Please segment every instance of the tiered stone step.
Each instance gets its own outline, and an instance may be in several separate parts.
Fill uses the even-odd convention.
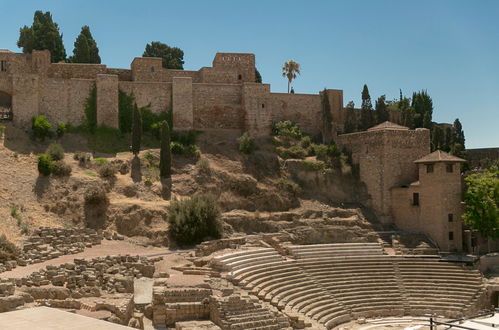
[[[341,256],[353,256],[357,255],[361,256],[370,255],[383,255],[383,248],[381,244],[377,243],[335,243],[333,244],[298,245],[289,246],[288,249],[292,255],[298,259],[309,258],[338,257]]]

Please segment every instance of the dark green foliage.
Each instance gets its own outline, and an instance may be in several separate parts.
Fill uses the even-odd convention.
[[[286,121],[282,121],[275,123],[273,123],[272,127],[272,131],[273,135],[282,136],[286,136],[290,137],[294,139],[301,139],[302,135],[301,131],[298,125],[288,120]]]
[[[470,175],[465,179],[467,188],[464,194],[464,199],[466,207],[463,217],[464,222],[473,229],[476,230],[486,237],[499,238],[499,168],[494,166],[483,172]]]
[[[88,26],[83,26],[80,33],[77,38],[74,44],[73,56],[71,56],[68,60],[73,63],[88,63],[99,64],[101,63],[101,59],[99,55],[99,50],[95,41],[92,35]]]
[[[362,103],[360,115],[360,130],[366,130],[374,125],[374,119],[371,99],[367,85],[364,85],[362,93]]]
[[[255,67],[255,82],[258,83],[262,83],[262,78],[260,73]]]
[[[120,90],[118,94],[118,105],[119,129],[121,133],[130,133],[132,128],[132,119],[134,106],[135,102],[135,98],[132,94],[128,94]]]
[[[97,126],[97,92],[95,84],[94,84],[89,95],[85,101],[84,109],[85,113],[85,125],[91,133],[94,133]]]
[[[216,239],[221,237],[223,230],[222,223],[220,219],[220,210],[215,199],[212,195],[194,195],[191,199],[179,200],[173,200],[169,210],[169,222],[171,234],[179,245],[189,245],[199,243],[206,239]]]
[[[84,194],[84,198],[85,204],[90,205],[96,205],[105,204],[109,202],[106,192],[102,186],[100,185],[92,185],[85,190]]]
[[[45,116],[43,115],[37,115],[39,116],[34,116],[32,119],[32,129],[34,137],[37,138],[41,139],[43,141],[46,137],[50,137],[51,135],[51,131],[52,126]]]
[[[47,154],[51,157],[52,160],[56,161],[64,159],[64,150],[62,146],[58,143],[51,143],[47,148],[45,152]]]
[[[171,153],[179,155],[184,153],[184,147],[181,143],[177,142],[171,142],[170,145],[171,149]]]
[[[61,160],[59,160],[54,162],[53,161],[52,172],[53,174],[59,176],[70,176],[72,171],[71,166]]]
[[[134,105],[133,117],[132,138],[132,153],[137,156],[140,152],[141,145],[142,125],[141,113],[135,102]]]
[[[288,148],[282,147],[278,147],[277,146],[276,151],[281,158],[286,159],[304,159],[307,155],[307,151],[304,149],[298,146],[292,146]]]
[[[410,105],[410,99],[407,98],[402,96],[402,94],[401,93],[401,98],[398,103],[398,108],[401,113],[402,123],[402,125],[410,128],[413,129],[415,128],[414,119],[414,115],[412,107]]]
[[[353,101],[349,101],[347,105],[345,109],[346,109],[346,116],[344,128],[344,133],[350,133],[357,132],[358,130],[358,126],[359,120],[357,115],[357,111],[355,110],[355,106]]]
[[[40,174],[45,176],[49,176],[52,172],[53,165],[53,161],[49,154],[39,154],[38,157],[38,163],[37,167]]]
[[[376,119],[376,123],[379,124],[389,120],[389,115],[386,103],[386,99],[385,95],[382,95],[376,100],[375,105]]]
[[[164,68],[171,69],[176,69],[183,70],[184,60],[183,62],[184,52],[179,48],[175,47],[171,47],[163,43],[159,42],[152,42],[146,45],[145,50],[142,56],[145,57],[158,57],[162,58],[162,64]]]
[[[309,148],[312,143],[312,141],[310,137],[311,136],[306,136],[302,137],[302,138],[300,142],[301,147],[305,149]]]
[[[323,127],[322,128],[322,143],[326,144],[330,142],[332,138],[333,131],[332,120],[333,120],[329,100],[326,89],[325,88],[321,94],[322,114]]]
[[[414,120],[413,118],[414,127],[419,128],[417,127],[431,128],[433,109],[433,105],[432,100],[429,96],[426,90],[421,91],[413,93],[412,102],[411,107],[413,108],[413,112]]]
[[[50,12],[43,13],[42,11],[35,11],[32,27],[25,26],[20,29],[20,34],[19,39],[17,42],[17,46],[23,49],[23,53],[30,53],[34,50],[49,50],[51,54],[51,61],[55,63],[66,60],[66,52],[63,43],[62,34],[59,33],[59,28],[57,24],[53,22]]]
[[[238,148],[241,153],[247,154],[251,154],[253,151],[255,147],[255,140],[248,133],[244,133],[241,137],[238,138]]]
[[[20,251],[16,246],[15,244],[9,241],[5,235],[6,234],[2,234],[0,237],[0,261],[3,262],[10,260],[14,260],[19,256],[20,252]]]
[[[57,124],[56,133],[57,138],[61,138],[65,133],[67,130],[66,124],[62,122],[58,122]]]
[[[300,165],[301,169],[305,171],[309,171],[313,172],[315,171],[319,171],[325,168],[325,163],[321,161],[315,161],[303,160]]]
[[[117,170],[115,166],[113,164],[109,163],[106,163],[99,166],[97,171],[98,171],[100,177],[105,178],[114,178],[117,172]]]
[[[163,121],[161,124],[161,137],[160,160],[160,178],[167,178],[171,177],[171,150],[170,148],[171,138],[169,126],[167,122]]]
[[[466,154],[465,149],[465,139],[464,132],[462,128],[462,124],[460,123],[459,119],[456,119],[453,124],[452,133],[452,141],[451,152],[452,154],[462,158],[465,158]]]
[[[151,112],[150,106],[140,107],[140,111],[142,120],[142,127],[144,132],[149,132],[157,130],[157,135],[159,139],[159,123],[165,119],[169,124],[171,128],[172,126],[172,111],[170,110],[166,111],[162,111],[158,114]]]

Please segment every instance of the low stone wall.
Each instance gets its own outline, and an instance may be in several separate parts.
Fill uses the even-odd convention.
[[[211,254],[216,251],[224,249],[236,249],[237,247],[246,243],[246,237],[240,237],[238,238],[231,238],[215,240],[210,241],[206,241],[196,246],[195,255],[198,257],[207,256]]]
[[[17,266],[24,266],[31,264],[38,263],[65,255],[83,252],[85,248],[100,244],[102,240],[102,233],[87,228],[83,229],[69,229],[41,227],[33,232],[33,234],[24,242],[20,256],[16,260],[12,260],[0,263],[0,273],[11,270]]]
[[[210,310],[209,298],[212,294],[212,290],[208,289],[191,287],[179,288],[168,288],[163,285],[162,281],[158,281],[153,288],[152,309],[152,317],[154,326],[167,326],[174,325],[176,321],[193,320],[209,320]]]

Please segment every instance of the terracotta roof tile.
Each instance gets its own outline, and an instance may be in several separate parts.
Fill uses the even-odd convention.
[[[465,162],[467,161],[463,159],[452,155],[448,153],[444,152],[440,150],[436,150],[436,151],[414,161],[414,163],[421,163],[442,162]]]

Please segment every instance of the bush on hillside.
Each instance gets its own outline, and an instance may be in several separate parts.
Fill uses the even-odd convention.
[[[65,162],[61,160],[53,162],[52,168],[52,172],[54,175],[61,176],[70,176],[72,171],[71,166]]]
[[[191,199],[179,200],[173,200],[170,207],[169,214],[169,222],[171,234],[178,244],[185,245],[197,244],[208,238],[220,238],[222,234],[222,223],[220,217],[220,211],[216,201],[212,195],[194,195]]]
[[[275,123],[273,123],[272,128],[273,135],[283,136],[287,136],[297,140],[301,139],[302,135],[301,131],[298,125],[297,125],[291,121],[287,120],[288,121],[282,121]]]
[[[51,131],[52,126],[45,116],[43,115],[37,115],[39,116],[34,116],[32,119],[32,129],[34,137],[37,138],[41,139],[43,141],[46,137],[50,137],[51,135]]]
[[[0,125],[0,139],[4,137],[2,136],[4,136],[6,127],[2,125]]]
[[[105,204],[109,202],[106,192],[102,186],[98,185],[92,185],[85,190],[84,197],[85,204],[90,205],[94,205]]]
[[[255,147],[255,142],[254,138],[253,138],[246,133],[245,133],[240,137],[238,138],[239,150],[242,153],[247,154],[251,154],[253,151]]]
[[[66,133],[67,129],[66,124],[63,122],[59,122],[57,123],[56,134],[57,138],[60,138]]]
[[[11,242],[6,238],[5,234],[0,235],[0,261],[5,262],[3,261],[13,260],[17,258],[19,254],[19,250],[15,245],[15,244]]]
[[[100,177],[105,178],[114,178],[117,172],[117,171],[116,167],[112,164],[108,163],[106,163],[100,166],[99,165],[98,172]]]
[[[172,142],[170,143],[171,153],[173,154],[177,154],[177,155],[185,153],[184,152],[184,147],[181,143],[177,142]]]
[[[64,159],[64,150],[62,146],[58,143],[51,143],[47,148],[45,152],[47,154],[52,158],[52,160],[56,161]]]
[[[276,150],[279,156],[284,159],[304,159],[307,155],[307,151],[300,147],[296,146],[292,146],[288,148],[282,147],[277,147]]]
[[[46,154],[39,154],[38,157],[38,170],[41,175],[48,176],[52,173],[53,163],[53,161],[50,155]]]

